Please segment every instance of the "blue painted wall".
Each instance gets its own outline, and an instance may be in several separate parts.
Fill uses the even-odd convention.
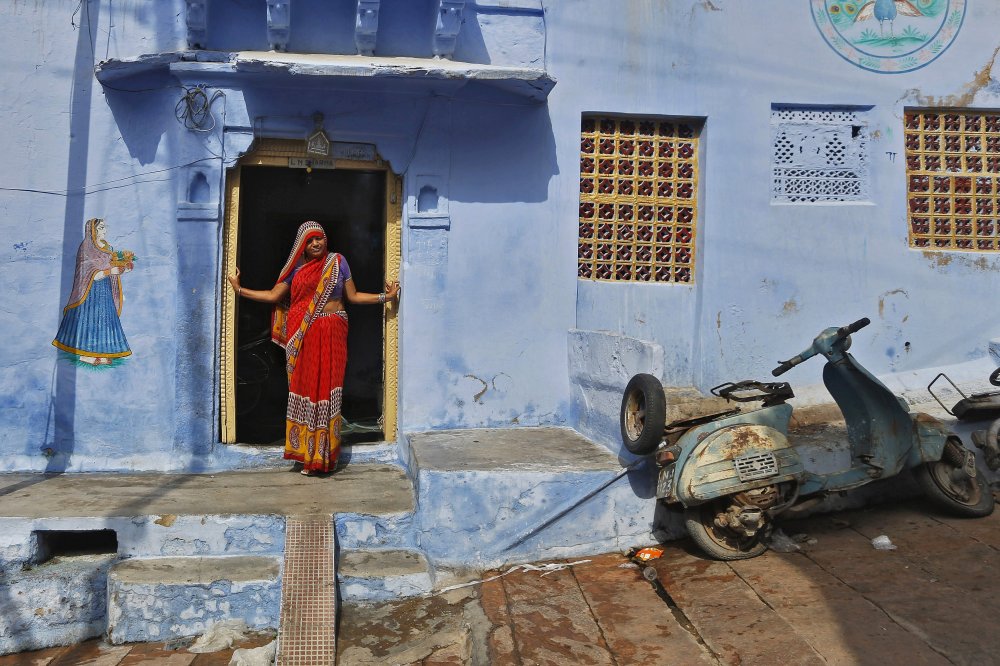
[[[545,103],[460,77],[438,81],[350,80],[271,74],[232,75],[165,66],[101,84],[94,77],[95,64],[186,49],[185,5],[178,0],[149,3],[65,0],[0,6],[6,131],[0,134],[0,275],[10,287],[0,311],[6,343],[0,349],[0,470],[222,469],[246,462],[217,442],[221,203],[226,169],[256,136],[304,137],[315,111],[324,113],[333,140],[371,142],[404,180],[403,297],[400,315],[400,428],[407,429],[548,424],[580,426],[613,447],[613,406],[601,406],[602,427],[582,427],[595,421],[578,398],[591,354],[610,347],[605,337],[570,332],[597,331],[642,341],[661,353],[664,383],[707,388],[724,380],[764,376],[776,360],[797,353],[823,327],[869,316],[874,324],[855,339],[855,354],[877,374],[915,372],[985,358],[987,340],[1000,334],[988,303],[997,286],[1000,261],[994,254],[913,251],[907,247],[901,114],[906,106],[1000,107],[993,64],[1000,7],[973,5],[955,42],[932,64],[907,74],[879,74],[851,65],[823,42],[806,3],[783,2],[777,9],[746,0],[655,2],[484,2],[467,5],[454,61],[545,70],[558,81]],[[697,278],[691,286],[596,283],[576,280],[579,128],[581,114],[590,112],[703,118]],[[871,202],[862,204],[777,205],[770,203],[771,104],[871,105]],[[105,217],[111,244],[137,254],[136,269],[122,278],[125,300],[121,321],[134,355],[120,366],[93,370],[61,360],[51,345],[70,287],[85,220]],[[351,53],[351,2],[296,2],[288,50]],[[377,56],[427,57],[431,52],[433,3],[383,2]],[[222,0],[211,4],[208,47],[223,50],[266,49],[263,13]],[[190,132],[174,118],[182,86],[197,83],[219,91],[211,132]],[[819,383],[819,362],[788,374],[797,387]],[[429,183],[439,193],[438,210],[420,212],[418,194]],[[190,202],[189,185],[196,172],[204,175],[208,193]]]

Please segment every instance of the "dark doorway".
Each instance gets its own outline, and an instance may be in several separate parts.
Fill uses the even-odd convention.
[[[330,250],[343,254],[349,265],[357,291],[380,293],[384,286],[385,222],[385,172],[378,171],[292,169],[279,167],[243,167],[241,173],[238,254],[242,285],[251,289],[271,289],[288,255],[299,225],[308,219],[321,223],[328,237]],[[287,388],[283,349],[269,341],[271,306],[243,299],[238,304],[236,371],[236,434],[238,442],[256,444],[283,443]],[[348,306],[348,355],[342,411],[345,421],[345,441],[382,438],[378,420],[382,414],[383,382],[383,332],[382,309],[375,306]]]

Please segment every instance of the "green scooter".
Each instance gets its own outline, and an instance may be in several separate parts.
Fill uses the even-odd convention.
[[[621,434],[626,449],[637,456],[653,453],[658,466],[657,499],[669,505],[682,505],[688,534],[705,553],[720,560],[747,559],[765,552],[775,516],[792,507],[833,492],[846,491],[912,469],[924,493],[939,506],[959,516],[980,517],[991,514],[995,505],[989,486],[977,466],[973,452],[964,447],[959,437],[930,415],[909,412],[908,406],[848,353],[852,335],[870,323],[866,317],[848,326],[823,330],[804,351],[772,370],[775,377],[818,354],[827,358],[823,373],[824,383],[844,415],[851,454],[850,468],[822,475],[808,471],[787,430],[793,409],[786,401],[795,396],[787,383],[737,382],[714,387],[711,393],[737,403],[760,402],[759,408],[744,412],[736,409],[666,424],[666,399],[660,380],[646,373],[632,377],[624,393],[620,413]]]

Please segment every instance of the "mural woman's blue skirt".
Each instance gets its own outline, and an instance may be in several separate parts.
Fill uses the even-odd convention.
[[[83,356],[115,358],[127,356],[131,354],[114,302],[110,279],[95,280],[91,286],[87,298],[80,305],[65,312],[56,337],[53,344],[62,350]]]

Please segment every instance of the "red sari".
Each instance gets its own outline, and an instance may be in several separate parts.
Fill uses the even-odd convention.
[[[286,437],[284,458],[303,463],[304,470],[325,473],[336,468],[340,447],[342,389],[347,357],[347,314],[343,311],[326,313],[322,311],[339,277],[340,261],[338,254],[328,254],[300,265],[291,282],[290,303],[285,321],[276,320],[274,333],[276,342],[282,341],[285,332],[291,333],[285,345],[289,387],[286,421]]]

